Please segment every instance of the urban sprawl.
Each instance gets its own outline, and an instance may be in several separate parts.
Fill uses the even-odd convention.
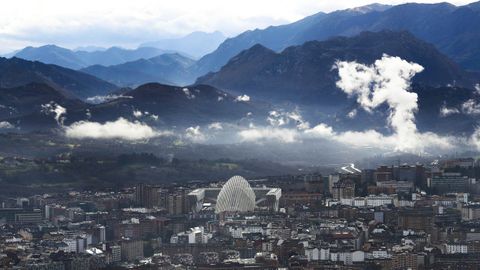
[[[413,269],[478,269],[480,258],[480,186],[476,178],[480,166],[474,158],[457,158],[425,164],[397,164],[368,169],[357,169],[352,165],[332,174],[287,175],[247,180],[238,175],[219,182],[206,183],[198,181],[183,185],[171,186],[141,184],[116,191],[71,191],[0,200],[0,269],[66,270],[71,269]]]

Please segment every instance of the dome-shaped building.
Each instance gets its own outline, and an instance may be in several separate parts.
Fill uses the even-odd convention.
[[[229,212],[247,212],[254,211],[256,198],[253,190],[250,185],[243,177],[239,176],[234,176],[228,180],[222,188],[219,193],[217,199],[215,210],[216,213]]]

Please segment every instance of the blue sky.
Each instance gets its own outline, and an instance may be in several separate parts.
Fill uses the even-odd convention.
[[[114,45],[126,47],[135,47],[141,43],[167,37],[177,37],[196,31],[212,32],[218,30],[229,36],[233,36],[245,30],[259,28],[291,22],[321,11],[325,12],[370,4],[373,1],[359,0],[245,0],[238,1],[228,0],[134,0],[81,0],[15,0],[13,1],[3,1],[0,11],[0,53],[6,53],[29,45],[36,46],[47,44],[55,44],[70,48],[81,46],[92,45],[108,47]],[[407,1],[386,1],[375,1],[386,4],[399,4]],[[455,0],[451,2],[458,6],[472,1]],[[430,3],[439,1],[423,0]]]

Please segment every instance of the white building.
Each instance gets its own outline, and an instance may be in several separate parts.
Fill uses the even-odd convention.
[[[357,207],[376,207],[393,204],[394,200],[394,196],[392,196],[383,194],[381,195],[370,195],[366,197],[361,197],[351,198],[341,199],[339,204],[346,205]]]
[[[305,256],[306,256],[308,261],[316,261],[320,260],[320,250],[317,248],[308,248],[306,249],[305,250]]]
[[[357,251],[359,250],[356,251],[342,252],[338,254],[338,260],[343,262],[346,265],[353,265],[354,263],[363,262],[365,259],[365,253],[362,251]]]
[[[204,244],[208,243],[208,240],[212,238],[212,235],[204,232],[204,228],[202,227],[194,227],[185,232],[181,232],[176,235],[172,236],[170,240],[170,243],[175,244],[181,243],[196,244]]]
[[[373,207],[377,207],[387,205],[393,204],[393,196],[386,195],[382,194],[384,195],[371,195],[366,197],[366,202],[367,206]]]
[[[449,244],[448,243],[444,244],[446,254],[464,254],[468,253],[468,248],[467,244],[463,243],[453,243]]]
[[[73,252],[76,253],[77,251],[77,243],[76,239],[67,239],[69,238],[63,240],[63,242],[68,246],[63,247],[62,250],[67,253]]]
[[[228,228],[228,229],[230,233],[233,238],[239,239],[243,238],[243,234],[254,233],[260,233],[263,235],[267,235],[267,232],[260,226],[232,226]],[[271,228],[269,231],[270,235],[272,232]]]

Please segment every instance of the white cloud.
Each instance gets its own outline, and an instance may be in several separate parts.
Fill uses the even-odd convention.
[[[145,124],[137,121],[131,122],[123,118],[120,118],[115,121],[111,121],[103,123],[84,121],[76,122],[69,126],[65,127],[65,135],[70,138],[83,139],[83,138],[100,139],[120,139],[133,141],[138,140],[142,140],[165,135],[171,135],[171,132],[163,132],[157,131]]]
[[[222,124],[219,122],[213,122],[215,123],[211,123],[209,126],[208,124],[208,129],[215,130],[222,130],[223,128]]]
[[[462,104],[462,110],[465,114],[474,115],[480,114],[480,104],[478,104],[475,100],[471,99],[469,99]]]
[[[269,127],[256,127],[252,124],[248,129],[240,130],[238,133],[242,141],[256,142],[275,141],[286,143],[292,143],[302,141],[306,139],[324,139],[355,147],[364,147],[405,152],[424,153],[424,149],[446,150],[464,143],[461,139],[457,139],[453,137],[444,137],[431,133],[419,133],[414,122],[414,113],[417,107],[417,95],[407,91],[409,86],[411,77],[422,68],[416,64],[410,63],[397,58],[385,56],[373,66],[366,66],[352,62],[341,62],[337,63],[341,76],[338,85],[345,91],[351,95],[358,95],[357,100],[366,110],[372,112],[374,108],[385,102],[389,105],[392,110],[389,119],[389,123],[395,132],[390,135],[384,135],[374,130],[337,132],[331,126],[321,123],[311,128],[298,125],[293,128],[285,128],[291,118],[302,123],[303,119],[299,113],[287,113],[276,111],[271,111],[268,117]]]
[[[455,147],[460,146],[465,144],[464,140],[453,137],[444,137],[431,133],[416,133],[409,143],[409,148],[398,150],[398,135],[394,134],[389,136],[384,135],[374,130],[336,132],[331,126],[321,123],[311,128],[303,130],[296,128],[274,127],[273,126],[259,127],[252,125],[245,129],[239,129],[237,132],[241,142],[247,142],[262,143],[267,142],[296,143],[320,139],[338,143],[351,147],[370,148],[386,151],[398,151],[416,153],[425,153],[425,149],[431,150],[435,152],[443,150],[450,150]],[[480,138],[478,144],[480,147]]]
[[[305,131],[306,134],[309,135],[316,137],[325,138],[331,138],[335,135],[334,134],[333,128],[325,124],[322,123],[317,125],[311,129]]]
[[[408,62],[398,57],[393,57],[385,55],[380,59],[375,61],[374,65],[369,66],[353,62],[338,62],[334,65],[338,70],[340,79],[337,83],[338,87],[350,96],[356,96],[358,102],[366,111],[371,112],[377,107],[386,102],[390,109],[390,114],[388,119],[388,123],[394,131],[393,135],[396,139],[395,150],[400,151],[422,151],[423,147],[423,142],[418,141],[419,136],[415,122],[415,113],[418,108],[417,100],[418,98],[417,94],[413,92],[409,92],[410,82],[411,78],[417,73],[423,71],[423,67],[415,63]]]
[[[183,88],[182,90],[187,98],[188,99],[194,99],[195,97],[195,95],[191,93],[191,91],[187,88]]]
[[[185,130],[185,137],[191,141],[197,143],[201,143],[206,141],[207,139],[207,137],[201,132],[200,127],[201,126],[196,126],[194,127],[190,127]]]
[[[441,108],[440,109],[440,115],[441,117],[445,117],[453,114],[457,114],[461,112],[456,108],[449,108],[445,105],[447,104],[443,104]]]
[[[240,136],[241,141],[246,142],[257,142],[274,141],[278,141],[286,143],[292,143],[297,141],[299,135],[297,130],[285,128],[263,127],[251,127],[244,130],[239,131],[238,135]]]
[[[269,114],[267,118],[267,122],[268,122],[270,126],[276,127],[280,127],[293,124],[293,126],[297,127],[298,129],[303,130],[308,129],[310,126],[309,122],[305,121],[302,116],[298,111],[298,108],[297,110],[289,112],[277,111],[274,110],[269,112]]]
[[[224,100],[224,97],[222,96],[218,96],[217,98],[217,102],[218,100],[219,102]]]
[[[286,124],[288,120],[287,120],[279,115],[281,114],[276,111],[271,111],[270,110],[269,115],[267,118],[268,123],[273,126],[282,126]]]
[[[469,140],[470,144],[474,145],[479,151],[480,149],[480,128],[477,128],[471,136]]]
[[[477,91],[477,94],[480,94],[480,85],[478,82],[475,86],[475,90]]]
[[[54,114],[54,118],[59,125],[63,126],[65,118],[64,115],[65,115],[67,111],[66,108],[63,107],[59,105],[52,101],[52,102],[45,104],[41,105],[42,111],[44,113],[48,115],[53,114]]]
[[[5,121],[0,121],[0,129],[11,129],[15,127],[15,126],[10,123],[11,122]]]
[[[325,124],[322,123],[310,129],[305,131],[308,138],[317,138],[326,139],[337,142],[352,146],[359,147],[372,147],[382,149],[387,149],[392,150],[395,146],[395,139],[392,137],[387,137],[382,134],[378,132],[373,130],[369,130],[360,132],[356,131],[351,131],[336,133],[333,128]]]
[[[130,99],[134,97],[130,96],[118,95],[112,94],[108,94],[110,95],[99,95],[91,97],[89,97],[85,100],[89,103],[96,104],[98,104],[106,102],[117,99],[123,98],[127,99],[130,98]]]
[[[142,111],[138,110],[134,110],[133,112],[133,116],[137,118],[139,118],[143,116],[143,115]]]
[[[347,116],[348,118],[352,119],[356,117],[357,113],[357,109],[354,109],[348,113]]]
[[[235,101],[240,102],[246,102],[250,101],[250,97],[248,95],[244,94],[244,95],[237,96],[235,100]]]

